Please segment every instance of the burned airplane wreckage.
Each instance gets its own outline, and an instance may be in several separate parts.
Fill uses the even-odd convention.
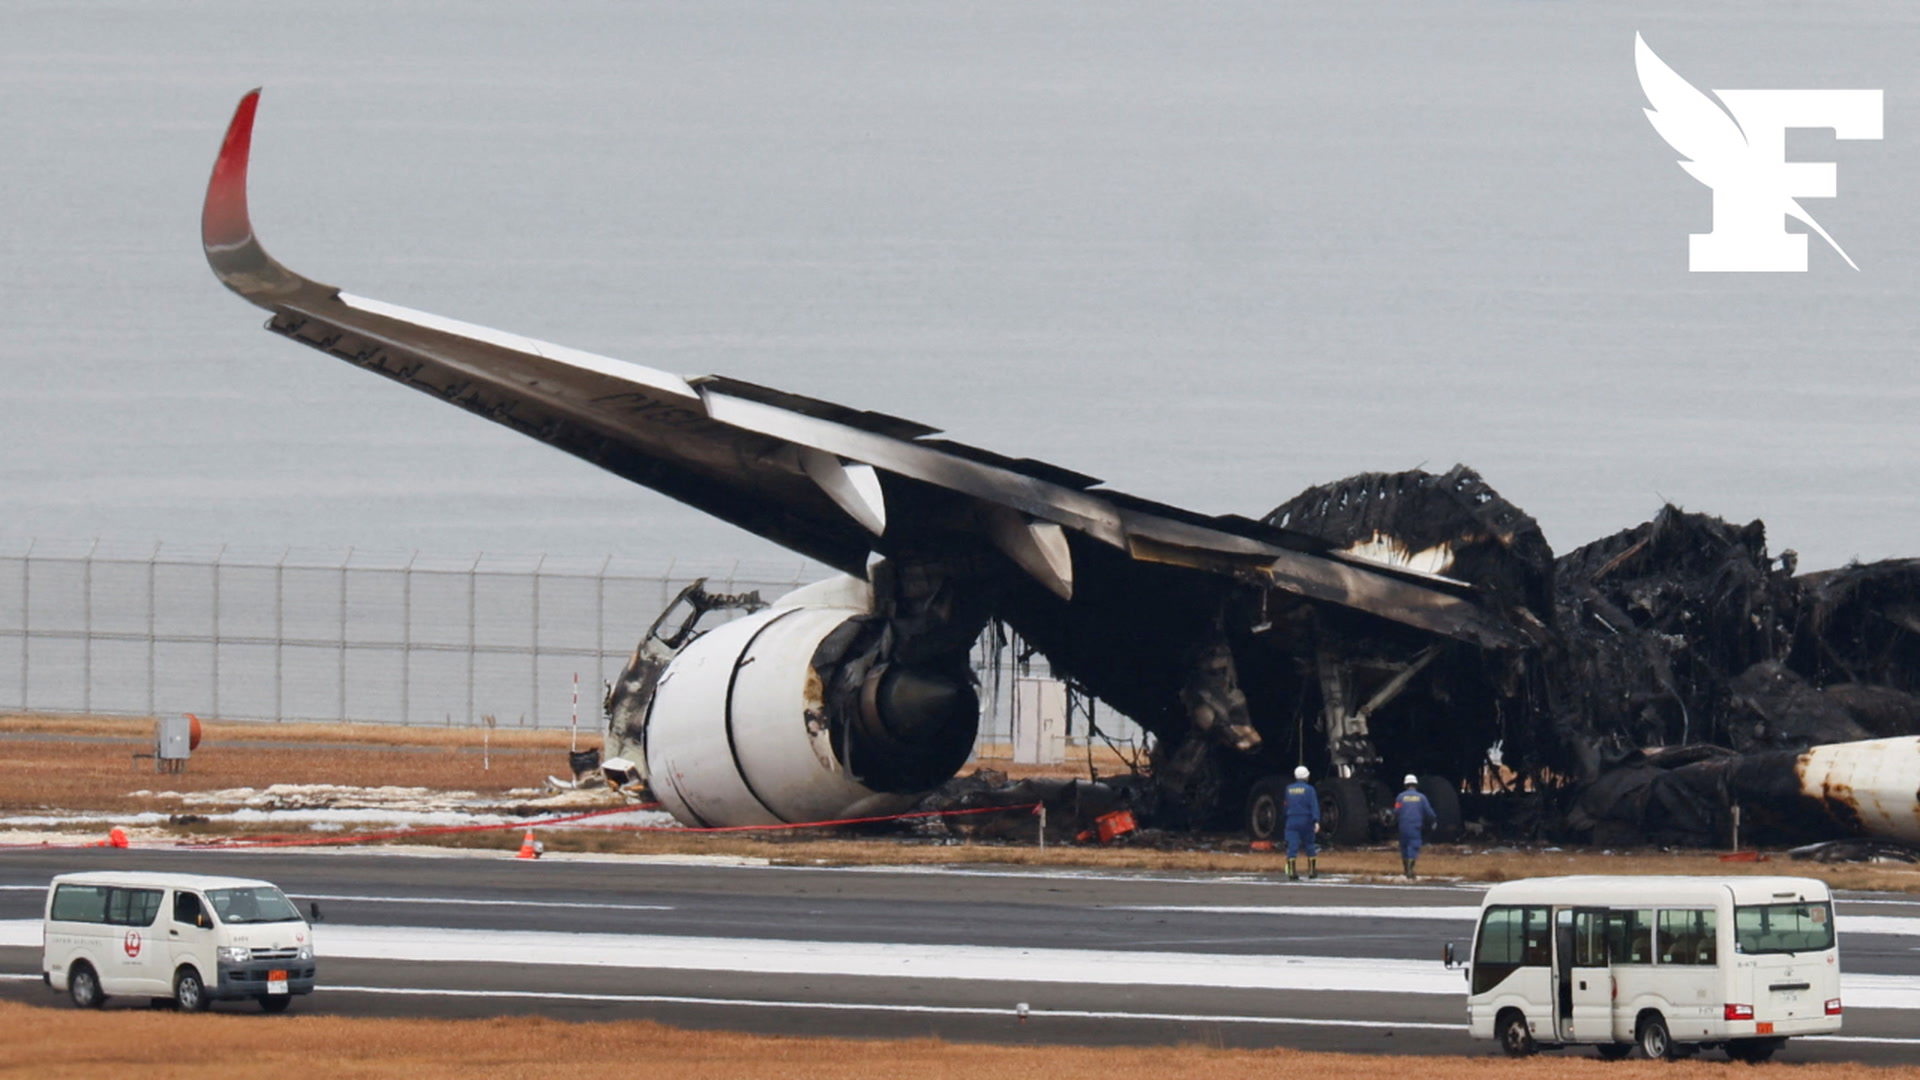
[[[609,700],[619,751],[677,818],[696,825],[796,823],[884,814],[910,806],[965,765],[979,722],[969,652],[987,626],[1003,623],[1048,658],[1055,672],[1153,734],[1150,780],[1135,789],[1137,812],[1161,827],[1273,829],[1278,778],[1303,761],[1322,776],[1328,831],[1340,841],[1365,840],[1392,800],[1384,779],[1420,773],[1451,828],[1470,818],[1523,834],[1695,843],[1723,843],[1738,805],[1747,826],[1788,835],[1914,829],[1920,729],[1920,573],[1905,561],[1796,577],[1790,554],[1770,561],[1761,531],[1667,509],[1649,523],[1555,559],[1535,522],[1471,472],[1368,474],[1304,492],[1261,519],[1205,515],[1123,494],[1068,469],[956,443],[917,423],[716,376],[681,376],[343,292],[290,271],[262,249],[249,218],[246,180],[258,91],[242,99],[216,161],[202,214],[203,251],[219,280],[268,313],[271,332],[455,405],[734,524],[845,574],[772,602],[684,593],[652,626]],[[1872,782],[1863,761],[1893,760],[1871,737],[1899,735],[1907,757]],[[700,615],[720,606],[745,614],[701,632]]]

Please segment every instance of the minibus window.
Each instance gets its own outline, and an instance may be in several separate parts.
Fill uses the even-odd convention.
[[[1491,906],[1486,910],[1478,938],[1472,981],[1473,992],[1478,993],[1492,988],[1518,968],[1524,966],[1548,966],[1551,959],[1551,932],[1550,909],[1546,907]]]
[[[1710,910],[1661,910],[1659,914],[1658,954],[1660,964],[1711,965],[1716,963],[1716,914]]]
[[[1826,902],[1808,903],[1793,902],[1776,904],[1736,906],[1735,913],[1736,950],[1748,954],[1805,952],[1826,950],[1834,945],[1833,917],[1830,904]]]
[[[1648,964],[1653,963],[1653,911],[1649,909],[1609,911],[1607,932],[1610,958],[1613,965]]]
[[[106,919],[106,906],[109,889],[104,886],[63,884],[56,887],[50,918],[56,920],[89,923],[104,923]]]
[[[107,901],[105,921],[115,925],[144,927],[152,925],[160,907],[161,891],[152,889],[113,888]]]

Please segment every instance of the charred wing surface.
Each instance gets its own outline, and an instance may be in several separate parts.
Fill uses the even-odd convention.
[[[215,166],[203,210],[203,246],[212,271],[235,293],[270,312],[270,331],[501,424],[856,577],[872,576],[871,607],[822,641],[814,663],[821,697],[875,747],[948,746],[953,732],[931,730],[969,700],[954,683],[981,628],[998,617],[1025,633],[1068,673],[1148,725],[1170,747],[1215,747],[1246,757],[1266,735],[1247,705],[1235,666],[1252,661],[1291,667],[1317,621],[1375,628],[1407,655],[1435,639],[1488,648],[1524,647],[1533,633],[1470,585],[1341,553],[1312,536],[1233,516],[1211,517],[1097,488],[1097,480],[1054,466],[933,438],[929,426],[716,376],[686,377],[344,292],[292,272],[268,255],[255,236],[247,205],[247,172],[258,91],[240,102]],[[1248,641],[1275,618],[1286,621],[1283,648]]]

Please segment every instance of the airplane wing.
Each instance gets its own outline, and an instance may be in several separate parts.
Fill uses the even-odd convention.
[[[1100,481],[1060,468],[935,438],[936,428],[715,376],[686,377],[344,292],[291,272],[266,253],[254,234],[247,203],[247,174],[258,89],[239,103],[212,174],[203,211],[203,245],[212,270],[228,288],[270,313],[269,330],[479,414],[849,574],[865,577],[868,559],[935,531],[993,546],[1064,602],[1074,596],[1075,552],[1093,545],[1106,558],[1226,576],[1366,612],[1408,626],[1489,647],[1526,646],[1533,636],[1462,582],[1345,557],[1317,539],[1238,517],[1207,517],[1097,487]]]

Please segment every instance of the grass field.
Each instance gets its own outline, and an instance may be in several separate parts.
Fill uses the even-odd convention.
[[[1355,1080],[1708,1080],[1749,1068],[1716,1060],[1604,1063],[1590,1056],[1550,1055],[1516,1062],[1486,1054],[1469,1057],[1398,1057],[1199,1047],[1101,1048],[955,1044],[932,1040],[824,1040],[679,1030],[640,1020],[576,1024],[533,1018],[474,1020],[380,1020],[301,1016],[215,1015],[190,1016],[142,1010],[91,1012],[0,1003],[0,1075],[50,1080],[107,1076],[167,1077],[242,1076],[465,1080],[474,1076],[566,1080],[611,1069],[643,1076],[771,1080],[1156,1080],[1257,1080],[1325,1073]],[[1878,1080],[1920,1074],[1920,1069],[1803,1064],[1783,1066],[1796,1080]]]

